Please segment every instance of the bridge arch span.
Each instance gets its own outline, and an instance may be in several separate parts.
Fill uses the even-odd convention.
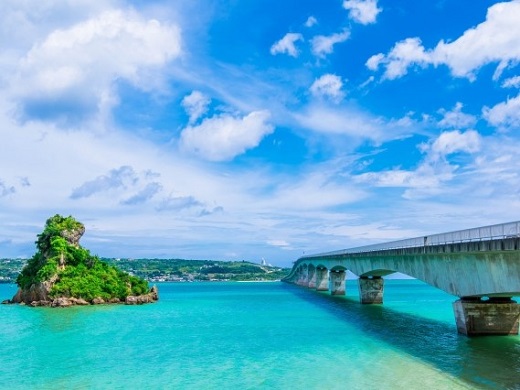
[[[397,272],[413,277],[459,298],[454,304],[454,308],[458,331],[467,335],[488,334],[519,334],[520,307],[512,298],[520,295],[520,221],[509,223],[434,235],[319,254],[303,256],[296,261],[290,274],[283,280],[319,290],[328,290],[334,295],[344,295],[347,270],[359,276],[359,285],[361,303],[382,303],[384,276]]]
[[[366,255],[356,254],[328,259],[320,258],[300,258],[294,266],[307,270],[307,266],[321,267],[331,270],[348,270],[359,276],[384,276],[397,272],[404,274],[423,281],[452,295],[460,297],[505,297],[520,296],[520,264],[519,253],[515,251],[505,251],[498,254],[494,252],[481,252],[439,253],[434,256],[427,254],[405,255],[392,255],[380,254]],[[292,271],[286,279],[291,280],[293,273]],[[491,263],[492,269],[488,268]]]
[[[376,269],[371,271],[370,271],[360,275],[357,276],[362,277],[381,277],[389,275],[400,271],[384,269]],[[410,276],[412,275],[407,275]]]

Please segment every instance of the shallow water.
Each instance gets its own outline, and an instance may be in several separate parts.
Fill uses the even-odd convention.
[[[469,338],[457,335],[451,304],[456,298],[415,280],[386,280],[385,285],[385,302],[382,306],[358,304],[357,281],[348,280],[346,297],[334,297],[281,283],[164,283],[159,285],[160,299],[159,303],[142,306],[97,306],[62,309],[34,308],[12,305],[0,305],[0,346],[3,358],[0,379],[1,388],[18,389],[27,388],[50,389],[146,388],[151,389],[400,389],[520,389],[520,336]],[[15,286],[0,285],[0,299],[14,295]]]

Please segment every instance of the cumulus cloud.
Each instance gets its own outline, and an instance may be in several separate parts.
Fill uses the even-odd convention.
[[[442,132],[437,139],[436,139],[428,146],[423,149],[428,151],[435,160],[438,157],[444,157],[450,154],[457,152],[474,153],[480,150],[481,140],[479,133],[474,130],[469,130],[462,132],[458,130]]]
[[[228,114],[224,114],[206,119],[198,126],[190,126],[184,129],[181,135],[180,143],[182,149],[195,154],[206,160],[215,161],[221,161],[230,160],[250,149],[256,147],[265,136],[273,132],[274,127],[268,122],[270,115],[269,111],[255,111],[243,117],[235,117]]]
[[[304,25],[309,28],[317,24],[318,23],[317,19],[313,16],[309,16]]]
[[[135,172],[131,166],[121,166],[120,168],[111,170],[107,175],[101,175],[90,181],[86,182],[79,187],[73,190],[70,196],[71,199],[87,198],[97,193],[107,191],[112,189],[125,188],[130,184],[134,183],[138,180]]]
[[[452,128],[461,129],[470,127],[474,125],[477,121],[476,117],[462,112],[463,104],[458,101],[452,111],[441,110],[440,113],[443,114],[443,118],[437,124],[442,128]]]
[[[184,97],[181,104],[184,108],[189,116],[189,123],[191,124],[195,123],[198,119],[206,113],[211,100],[201,92],[195,90],[190,94]]]
[[[427,65],[430,61],[430,57],[425,51],[419,38],[408,38],[397,43],[386,56],[381,53],[374,55],[367,60],[365,65],[371,70],[375,71],[382,65],[386,67],[383,77],[387,79],[395,79],[403,76],[408,72],[408,68],[413,65],[417,65],[423,67]]]
[[[377,6],[377,0],[346,0],[342,3],[344,8],[349,11],[349,18],[359,23],[365,25],[377,22],[376,21],[377,15],[383,10]]]
[[[365,64],[367,68],[373,71],[377,71],[379,67],[385,60],[386,59],[384,54],[383,53],[379,53],[377,54],[372,56],[367,60]]]
[[[325,74],[319,78],[314,81],[310,88],[310,91],[314,97],[322,97],[329,98],[335,102],[340,102],[344,97],[344,92],[342,91],[343,83],[340,77],[336,75],[330,74]]]
[[[112,105],[117,101],[113,89],[115,80],[125,80],[141,90],[148,91],[157,88],[162,81],[153,70],[163,66],[181,54],[181,39],[180,30],[177,26],[164,24],[154,19],[148,20],[132,11],[110,10],[65,29],[56,29],[37,44],[21,59],[17,74],[13,77],[12,92],[19,102],[23,115],[29,118],[50,119],[74,117],[100,112],[104,104]]]
[[[271,46],[270,51],[271,55],[282,54],[287,54],[293,57],[298,57],[299,53],[298,49],[296,47],[296,42],[305,40],[304,39],[301,33],[287,33],[284,37]]]
[[[416,65],[423,67],[430,65],[445,65],[450,68],[452,75],[473,80],[478,69],[487,64],[497,62],[498,66],[494,77],[497,78],[508,65],[520,61],[520,12],[520,1],[515,1],[493,4],[488,10],[485,21],[473,28],[466,30],[460,38],[450,42],[440,41],[432,50],[425,50],[419,38],[409,38],[397,43],[387,55],[380,53],[373,56],[365,63],[370,70],[377,70],[382,64],[385,68],[384,78],[393,79],[406,75],[410,67]]]
[[[504,102],[502,102],[490,108],[485,106],[483,110],[483,115],[486,120],[491,124],[498,127],[516,127],[520,126],[520,93],[519,95]]]
[[[340,33],[336,33],[329,36],[322,36],[324,35],[315,36],[311,41],[311,49],[313,54],[318,57],[323,58],[328,54],[332,54],[334,45],[345,41],[349,38],[350,32],[346,30]]]
[[[493,62],[505,63],[520,60],[520,25],[518,21],[520,17],[520,2],[513,1],[495,4],[488,9],[486,21],[467,31],[459,38],[452,42],[441,41],[434,50],[432,54],[432,59],[435,64],[443,63],[449,66],[453,75],[458,76],[472,78],[475,70],[486,64]]]

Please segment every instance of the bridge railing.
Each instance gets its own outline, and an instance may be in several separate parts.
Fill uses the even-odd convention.
[[[386,250],[410,248],[468,242],[495,240],[507,238],[520,237],[520,221],[512,222],[493,225],[456,231],[406,239],[389,242],[358,247],[319,254],[321,256],[329,256]],[[300,258],[316,257],[317,255],[307,255]]]

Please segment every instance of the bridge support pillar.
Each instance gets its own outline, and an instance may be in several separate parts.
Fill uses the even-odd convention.
[[[308,286],[308,280],[307,267],[301,267],[297,283],[300,286]]]
[[[331,295],[346,295],[346,290],[345,286],[346,282],[346,272],[343,270],[332,270],[329,272],[330,282],[330,289]]]
[[[298,268],[298,270],[296,272],[295,284],[300,285],[301,281],[301,268]]]
[[[325,268],[317,268],[315,273],[316,275],[316,286],[315,286],[317,291],[328,291],[329,288],[328,283],[329,285],[328,278],[328,270]]]
[[[517,335],[519,331],[520,306],[510,298],[491,298],[487,301],[483,301],[479,298],[461,298],[453,303],[453,305],[458,332],[467,336],[490,335]]]
[[[313,267],[309,267],[308,272],[308,287],[313,289],[316,288],[316,269]]]
[[[360,300],[362,304],[382,304],[383,302],[384,279],[380,276],[366,277],[363,276],[359,278],[359,290]]]

